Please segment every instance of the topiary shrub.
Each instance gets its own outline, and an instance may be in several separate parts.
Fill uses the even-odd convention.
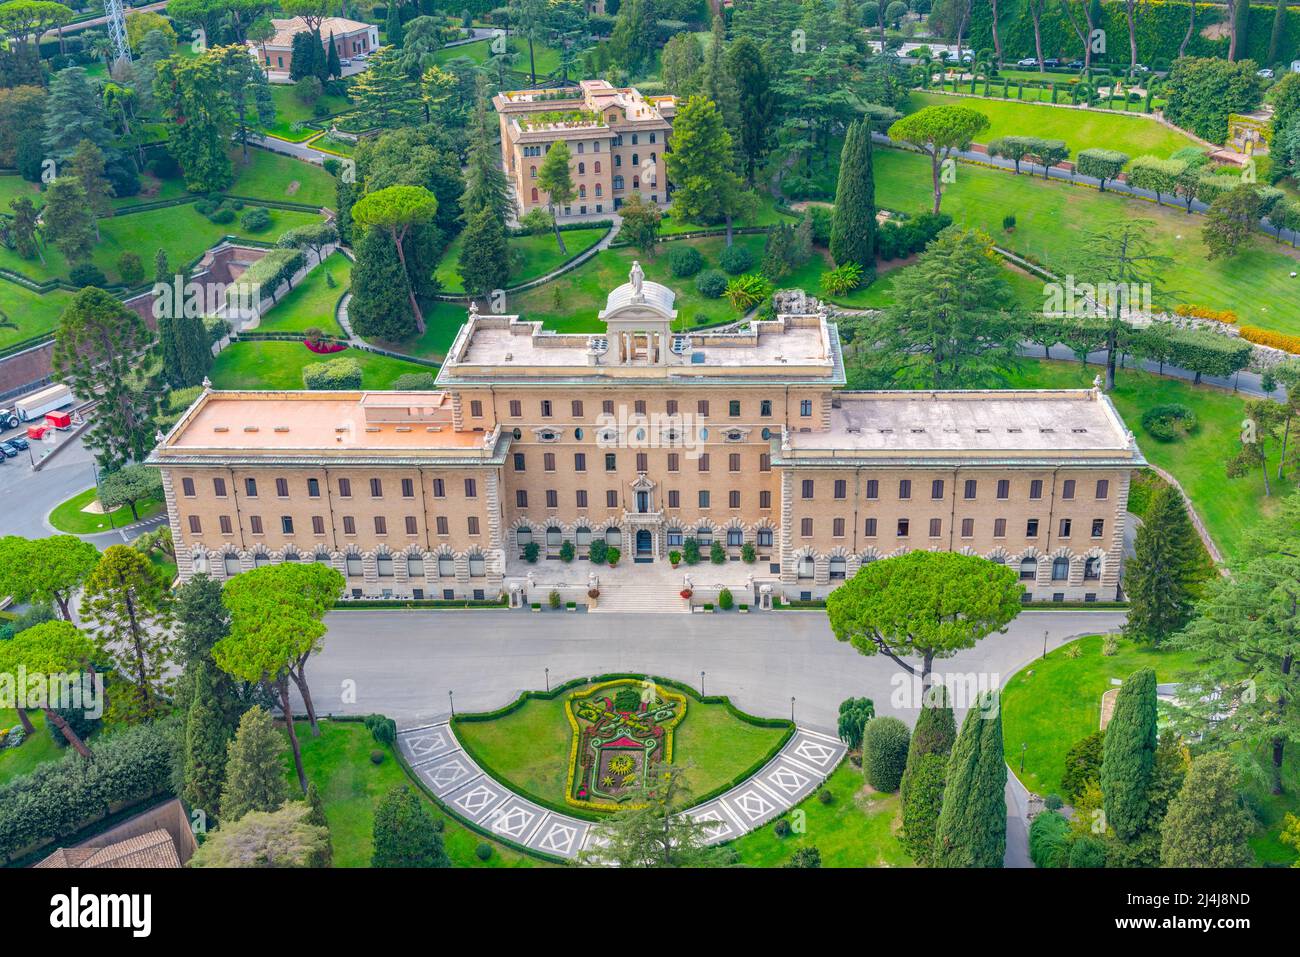
[[[526,561],[530,563],[536,563],[539,557],[540,549],[538,542],[530,542],[526,543],[523,549],[523,556]]]
[[[1154,406],[1144,412],[1141,418],[1142,427],[1153,437],[1161,441],[1174,441],[1194,431],[1197,426],[1197,419],[1193,410],[1185,405],[1178,403],[1171,403]]]
[[[599,538],[595,538],[590,542],[588,556],[592,564],[601,565],[606,562],[608,553],[608,546],[606,540]]]
[[[435,388],[435,378],[432,372],[417,372],[415,373],[404,373],[395,380],[392,389],[396,391],[427,391]]]
[[[790,822],[787,818],[783,817],[774,822],[774,832],[778,838],[785,838],[790,834],[791,830]]]
[[[1030,826],[1029,833],[1029,847],[1031,859],[1036,866],[1042,868],[1060,868],[1067,862],[1069,850],[1067,840],[1069,833],[1069,824],[1065,818],[1054,811],[1046,811],[1036,816]]]
[[[727,555],[724,547],[721,542],[715,540],[710,547],[710,561],[714,564],[724,564],[727,560]]]
[[[563,562],[568,563],[573,561],[576,553],[574,543],[570,540],[564,540],[561,544],[559,551],[559,557]]]
[[[364,718],[364,723],[377,743],[388,745],[394,743],[396,736],[396,723],[391,719],[379,714],[370,714]]]
[[[669,257],[670,270],[675,277],[686,278],[696,275],[703,268],[703,258],[695,247],[679,243],[672,247]]]
[[[377,765],[381,764],[385,757],[383,750],[375,749],[370,752],[369,758],[372,764]]]
[[[621,557],[621,552],[619,548],[615,547],[608,547],[606,553],[606,560],[611,567],[613,567],[617,565]]]
[[[269,211],[262,207],[250,207],[243,212],[240,217],[240,225],[243,230],[249,232],[260,232],[269,228],[271,224],[271,217]]]
[[[834,798],[833,793],[828,789],[824,788],[818,792],[818,800],[821,804],[826,805],[833,803]]]
[[[718,602],[720,608],[725,611],[730,610],[734,607],[734,598],[731,591],[724,587],[720,592]]]
[[[754,563],[757,558],[756,546],[751,542],[745,542],[741,547],[741,558],[745,563],[750,564]]]
[[[69,278],[72,284],[80,288],[91,286],[103,288],[108,285],[106,276],[100,269],[91,263],[79,263],[70,269]]]
[[[877,717],[867,723],[862,740],[864,769],[867,782],[874,789],[881,792],[893,792],[898,789],[905,768],[910,736],[908,728],[901,720],[891,717]]]
[[[493,849],[491,845],[484,841],[477,844],[475,850],[475,854],[478,859],[485,862],[491,858],[493,853]]]
[[[362,369],[356,359],[342,357],[323,362],[306,364],[303,368],[302,374],[304,385],[308,390],[339,390],[360,389],[362,384]]]
[[[848,744],[850,749],[856,751],[862,746],[862,737],[866,723],[875,717],[874,704],[871,698],[862,697],[860,698],[849,698],[842,701],[839,707],[837,732],[841,740]]]
[[[236,217],[235,211],[228,207],[222,207],[215,210],[209,217],[210,221],[216,224],[223,225],[233,223]]]
[[[754,266],[754,256],[746,246],[733,245],[725,248],[719,256],[719,264],[723,271],[735,276],[746,272]]]
[[[1047,810],[1052,811],[1059,810],[1063,805],[1063,799],[1057,794],[1052,793],[1046,796],[1044,800],[1044,805]]]
[[[726,274],[717,269],[709,269],[699,274],[696,283],[697,291],[706,298],[715,299],[719,298],[725,293],[728,282]]]
[[[560,593],[556,590],[552,590],[548,596],[548,604],[551,609],[556,610],[560,608],[562,604],[562,599]]]

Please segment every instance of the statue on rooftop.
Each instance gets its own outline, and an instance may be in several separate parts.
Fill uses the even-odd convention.
[[[638,261],[634,261],[630,272],[629,279],[633,289],[633,300],[639,302],[644,300],[643,289],[644,273]]]

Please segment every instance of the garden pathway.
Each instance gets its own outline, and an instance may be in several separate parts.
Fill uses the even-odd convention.
[[[549,810],[515,793],[484,772],[462,748],[448,722],[401,731],[396,742],[407,763],[450,813],[473,826],[538,853],[572,861],[584,850],[597,850],[600,843],[588,821]],[[710,845],[732,840],[767,823],[812,794],[842,760],[848,749],[837,738],[800,727],[781,750],[753,776],[725,793],[685,812],[695,821],[712,822],[705,832]]]

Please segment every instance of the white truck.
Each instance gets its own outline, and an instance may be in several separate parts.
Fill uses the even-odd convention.
[[[16,401],[14,410],[19,420],[25,422],[40,420],[47,413],[70,405],[74,400],[71,390],[65,385],[58,384],[50,386]]]

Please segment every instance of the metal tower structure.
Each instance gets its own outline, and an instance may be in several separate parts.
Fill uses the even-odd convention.
[[[126,31],[123,4],[123,0],[105,0],[105,13],[107,30],[115,48],[114,62],[130,61],[131,56]]]

